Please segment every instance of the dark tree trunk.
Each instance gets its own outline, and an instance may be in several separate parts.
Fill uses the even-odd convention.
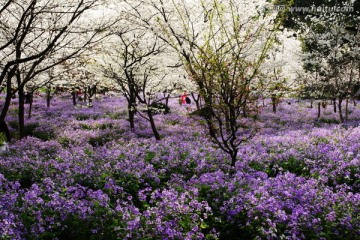
[[[153,117],[152,113],[150,108],[148,108],[147,113],[151,126],[152,130],[154,134],[155,139],[157,140],[161,140],[160,134],[159,133],[156,127]]]
[[[87,91],[87,102],[85,101],[86,102],[88,107],[93,107],[93,95],[95,91],[94,91],[93,87],[88,86]]]
[[[216,131],[213,123],[212,122],[211,120],[208,124],[209,134],[212,138],[217,138]]]
[[[5,101],[1,111],[0,118],[0,132],[4,132],[7,140],[7,142],[9,142],[11,141],[11,137],[10,132],[8,128],[7,124],[5,120],[7,113],[9,109],[12,97],[11,80],[11,78],[7,80],[7,86],[6,84],[7,89]]]
[[[171,94],[168,94],[165,100],[165,105],[168,106],[170,95]]]
[[[337,111],[336,103],[336,99],[333,99],[332,103],[333,102],[334,113],[338,112]]]
[[[19,126],[19,137],[20,139],[25,137],[24,128],[25,130],[25,106],[24,108],[25,98],[24,91],[23,87],[20,86],[18,90],[19,100],[18,106],[19,106],[18,116]]]
[[[238,151],[237,149],[233,149],[233,150],[230,155],[231,155],[231,165],[234,169],[237,159],[237,155]]]
[[[272,109],[273,113],[276,113],[277,109],[277,100],[275,95],[272,95],[271,99],[272,101]]]
[[[77,102],[76,104],[76,93],[74,90],[71,94],[72,96],[72,101],[74,106],[76,106]]]
[[[95,85],[93,85],[91,91],[92,89],[91,94],[92,99],[95,99],[96,98],[97,90],[97,86]]]
[[[131,104],[128,105],[128,109],[129,121],[131,130],[133,130],[135,127],[135,122],[134,124],[135,116],[135,110],[133,109],[132,108]]]
[[[136,90],[132,88],[127,99],[128,103],[128,111],[130,126],[131,130],[134,130],[135,128],[135,123],[136,105]]]
[[[87,100],[87,88],[85,88],[84,91],[84,97],[83,102],[85,102],[86,104]]]
[[[313,100],[310,100],[310,108],[313,108]]]
[[[51,98],[49,97],[47,97],[46,102],[47,104],[47,108],[50,108],[51,104]]]
[[[348,117],[349,113],[348,109],[349,101],[350,100],[346,99],[345,110],[345,121],[348,121]]]
[[[5,121],[5,118],[7,114],[11,103],[11,99],[12,99],[16,92],[17,91],[13,91],[12,88],[11,79],[15,76],[16,68],[16,66],[9,71],[7,75],[6,88],[6,96],[4,104],[2,108],[0,116],[0,120]]]
[[[2,132],[5,132],[6,137],[8,142],[12,141],[11,140],[11,137],[10,132],[8,128],[7,124],[5,120],[7,114],[10,106],[12,97],[15,95],[15,91],[13,92],[11,84],[11,80],[14,76],[16,71],[16,66],[9,71],[7,75],[6,90],[6,96],[4,104],[1,110],[0,119],[0,127]]]
[[[32,100],[29,104],[28,118],[30,119],[32,115],[32,109],[33,103]]]
[[[231,131],[231,127],[230,116],[229,112],[227,110],[225,118],[225,123],[226,131],[229,132]]]
[[[11,78],[8,78],[6,87],[7,89],[5,101],[0,115],[0,132],[4,132],[8,143],[9,142],[11,141],[11,136],[6,122],[5,119],[11,103],[12,95],[11,82]]]
[[[11,83],[9,84],[8,82],[7,86],[8,84],[6,95],[5,101],[3,106],[2,109],[0,116],[0,121],[5,121],[5,118],[9,109],[11,103],[12,95],[13,95],[11,87]]]
[[[248,115],[247,114],[246,104],[244,104],[243,108],[242,106],[243,116],[245,118],[247,118]]]
[[[344,119],[342,111],[342,100],[340,97],[338,100],[338,108],[340,120],[343,124],[344,120]]]
[[[8,128],[7,124],[4,120],[0,120],[0,132],[6,133],[5,134],[7,142],[10,142],[11,141],[11,137],[10,132]]]
[[[194,93],[191,93],[191,95],[196,105],[196,109],[199,110],[200,110],[201,107],[200,102],[200,94],[198,94],[197,98],[196,98]]]
[[[319,101],[318,106],[318,113],[317,118],[319,119],[321,115],[321,104]]]
[[[357,104],[355,98],[354,100],[353,98],[353,104],[356,108]]]
[[[47,108],[49,108],[51,104],[51,90],[49,89],[47,89],[46,94],[46,98]]]

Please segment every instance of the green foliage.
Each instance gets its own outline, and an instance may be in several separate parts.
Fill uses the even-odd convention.
[[[79,126],[83,129],[87,130],[91,130],[92,128],[93,127],[85,123],[80,123]]]
[[[55,139],[56,135],[54,130],[53,129],[49,129],[44,131],[39,129],[38,127],[33,133],[32,136],[40,139],[45,141],[53,139]]]
[[[90,116],[86,114],[84,114],[78,113],[80,114],[75,115],[75,119],[79,121],[82,121],[90,119]]]
[[[174,126],[179,124],[179,120],[170,120],[166,122],[168,124]]]
[[[302,177],[310,176],[310,172],[309,169],[304,161],[297,159],[296,158],[291,156],[288,159],[279,161],[269,162],[264,163],[266,162],[253,161],[249,163],[249,167],[254,170],[259,171],[265,172],[270,177],[275,177],[279,174],[286,172],[294,173],[298,176],[304,176]]]
[[[209,107],[204,107],[202,108],[201,108],[190,113],[190,115],[195,116],[199,116],[203,118],[207,119],[211,118],[211,111]]]
[[[110,123],[104,123],[96,125],[96,129],[97,128],[101,130],[112,129],[114,128],[114,124]]]
[[[55,131],[51,126],[45,126],[43,129],[42,127],[39,123],[35,122],[33,123],[25,124],[24,129],[24,135],[25,137],[30,136],[38,138],[42,140],[48,140],[55,139],[56,136]],[[16,121],[11,121],[8,123],[10,127],[15,129],[16,130],[20,129],[19,128],[19,123]],[[15,132],[12,133],[13,137],[18,137],[17,132],[13,133]]]
[[[9,121],[8,124],[10,127],[17,130],[19,128],[19,124],[18,121]]]
[[[162,103],[158,102],[160,103],[154,103],[150,105],[151,112],[153,115],[160,114],[168,114],[170,113],[170,109],[166,104]]]
[[[111,112],[107,113],[107,116],[112,119],[115,120],[123,118],[126,116],[126,112],[122,111],[123,112]]]
[[[80,123],[79,126],[83,129],[88,130],[99,129],[101,130],[112,129],[114,128],[114,124],[110,123],[103,123],[99,124],[91,125],[84,123]]]
[[[342,184],[345,184],[351,188],[353,193],[356,194],[356,193],[360,193],[360,180],[359,176],[360,174],[360,170],[358,166],[350,165],[344,169],[345,174],[341,174],[337,176],[334,180],[329,180],[328,185],[329,183],[329,186],[335,187]]]
[[[24,136],[33,136],[36,128],[40,126],[39,123],[29,123],[31,124],[26,124],[24,127]]]
[[[328,124],[340,124],[341,122],[340,120],[331,118],[320,118],[319,117],[318,122]]]
[[[19,168],[21,169],[15,168],[9,169],[3,166],[0,166],[0,171],[8,180],[13,181],[18,181],[20,184],[22,188],[29,188],[35,183],[40,182],[44,175],[44,170],[42,169],[36,169],[32,166],[30,165],[26,168]]]
[[[99,134],[98,136],[90,137],[88,141],[89,144],[94,147],[102,146],[109,142],[113,140],[113,135],[109,133],[104,133],[106,134]]]
[[[0,132],[0,146],[4,145],[6,141],[7,141],[6,136],[4,132]]]
[[[298,176],[309,176],[310,174],[309,168],[307,167],[306,163],[302,160],[297,159],[294,157],[290,157],[285,161],[281,161],[279,164],[279,168],[282,169],[283,172],[288,172],[296,174]]]
[[[222,214],[221,206],[222,206],[224,202],[228,201],[234,193],[225,188],[216,188],[214,189],[207,185],[199,186],[199,197],[200,199],[208,202],[213,212],[213,215],[208,217],[205,222],[209,229],[216,228],[220,233],[219,239],[232,239],[236,240],[249,239],[254,239],[259,236],[258,232],[256,228],[256,224],[247,224],[248,217],[247,216],[247,212],[245,209],[236,215],[236,219],[229,220],[226,215]]]
[[[60,137],[58,140],[59,143],[64,147],[69,147],[70,143],[71,143],[70,139],[69,139],[65,137]]]
[[[145,162],[149,162],[150,163],[156,155],[156,153],[155,152],[147,151],[145,154],[145,159],[144,157]]]

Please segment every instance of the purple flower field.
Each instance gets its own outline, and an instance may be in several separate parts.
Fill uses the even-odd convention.
[[[230,174],[229,157],[212,143],[200,118],[188,115],[196,108],[188,109],[179,105],[177,99],[170,100],[171,114],[153,116],[163,140],[155,141],[148,122],[136,115],[136,129],[131,132],[127,118],[126,103],[122,98],[111,97],[95,100],[92,108],[73,106],[69,96],[53,98],[51,108],[46,108],[45,99],[35,98],[32,119],[26,119],[26,138],[11,143],[6,151],[0,152],[0,239],[190,239],[360,239],[360,126],[360,107],[351,105],[348,124],[336,124],[338,116],[330,106],[323,110],[321,119],[316,121],[317,108],[309,108],[309,102],[280,103],[277,114],[272,113],[270,103],[264,106],[258,120],[259,133],[240,148],[235,173]],[[15,99],[6,120],[16,138],[17,120]]]

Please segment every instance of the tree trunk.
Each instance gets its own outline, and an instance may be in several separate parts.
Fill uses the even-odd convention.
[[[13,93],[12,88],[11,81],[14,76],[16,72],[17,67],[13,67],[7,74],[6,89],[6,96],[4,104],[1,110],[0,119],[0,124],[1,132],[5,132],[6,137],[8,142],[12,141],[11,140],[11,136],[6,122],[5,119],[9,109],[13,95],[15,95],[15,90]]]
[[[148,108],[147,113],[151,126],[152,130],[154,134],[155,139],[157,140],[161,140],[160,134],[159,133],[157,129],[154,121],[153,116],[151,112],[151,109],[149,107],[148,105]]]
[[[0,116],[0,121],[5,121],[5,118],[9,109],[11,103],[12,95],[13,95],[11,87],[11,83],[9,80],[7,83],[7,89],[5,101],[3,106],[2,109]]]
[[[24,91],[23,87],[20,86],[18,90],[19,100],[18,106],[19,106],[18,116],[19,126],[19,137],[20,139],[25,137],[25,131],[24,133],[25,125],[25,109],[24,104],[25,100]]]
[[[87,100],[87,96],[88,92],[87,94],[87,88],[85,87],[84,91],[84,95],[83,102],[85,102],[86,104]]]
[[[230,156],[231,154],[231,167],[235,168],[235,166],[237,159],[237,155],[238,151],[239,150],[235,149],[231,152]]]
[[[165,105],[168,106],[170,95],[171,94],[168,94],[165,100]]]
[[[342,100],[340,97],[338,100],[338,108],[340,120],[343,124],[344,120],[344,119],[342,111]]]
[[[28,115],[28,119],[30,119],[32,115],[32,109],[33,103],[32,100],[29,104],[29,110]]]
[[[242,108],[243,112],[243,117],[246,118],[247,118],[247,115],[246,102]]]
[[[85,103],[88,103],[88,106],[91,106],[92,102],[91,98],[92,100],[92,89],[89,85],[87,88],[87,92],[86,90],[87,94],[87,102],[85,99]]]
[[[313,108],[313,100],[310,100],[310,108]]]
[[[318,114],[317,118],[319,119],[321,114],[321,104],[319,101],[318,106]]]
[[[71,93],[72,97],[73,104],[75,107],[77,103],[76,102],[76,92],[74,91]]]
[[[127,97],[128,105],[128,113],[129,117],[130,129],[133,130],[135,129],[135,123],[136,105],[136,90],[132,88],[131,89],[128,99]]]
[[[8,79],[7,84],[7,89],[5,101],[0,115],[0,132],[4,132],[7,139],[7,143],[11,141],[11,136],[6,122],[5,119],[10,106],[12,97],[11,80]]]
[[[338,112],[337,111],[336,103],[336,99],[333,99],[333,103],[334,113]]]
[[[274,96],[271,97],[271,101],[273,108],[273,113],[276,113],[276,97]]]
[[[93,85],[92,88],[92,92],[91,96],[92,94],[92,99],[95,99],[96,97],[97,92],[97,88],[96,85]]]
[[[197,98],[196,98],[194,93],[191,93],[191,95],[196,105],[196,109],[199,110],[200,110],[201,106],[200,108],[200,94],[198,94]]]
[[[10,130],[9,132],[9,130],[6,122],[2,120],[0,120],[0,132],[6,133],[5,134],[7,143],[8,142],[12,141],[11,140]]]
[[[348,109],[349,101],[350,100],[346,99],[345,112],[345,121],[348,121],[348,117],[349,113]]]
[[[353,101],[354,107],[358,106],[357,105],[356,100],[354,98]]]
[[[248,110],[247,105],[248,107],[248,102],[247,101],[249,97],[248,94],[244,96],[246,96],[246,97],[244,101],[243,109],[244,117],[245,118],[249,117],[248,116]],[[230,113],[231,115],[232,110]],[[250,110],[249,111],[250,113]]]
[[[225,119],[225,127],[227,132],[230,132],[231,130],[231,129],[230,114],[228,110],[226,110]]]
[[[46,98],[47,108],[49,108],[51,103],[51,90],[49,89],[47,89],[46,94]]]
[[[135,127],[134,119],[135,117],[135,112],[132,108],[132,106],[130,103],[128,106],[128,112],[129,118],[130,128],[132,131]]]

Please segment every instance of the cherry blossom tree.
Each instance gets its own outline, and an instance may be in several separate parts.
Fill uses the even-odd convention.
[[[285,27],[297,30],[302,41],[302,49],[304,53],[303,64],[308,76],[312,74],[308,79],[303,78],[302,96],[306,95],[315,98],[330,99],[334,104],[334,112],[338,108],[340,121],[343,122],[348,118],[348,103],[350,98],[353,98],[360,80],[359,75],[360,70],[359,63],[359,24],[360,18],[359,1],[348,0],[336,1],[298,1],[276,0],[272,3],[284,5],[284,9],[279,16],[282,16],[278,19]],[[342,104],[345,100],[346,103],[345,108],[345,118],[343,113]]]
[[[146,29],[138,27],[123,29],[115,33],[112,39],[116,42],[106,53],[104,57],[106,59],[101,68],[105,77],[113,80],[118,86],[121,92],[126,99],[128,104],[128,115],[131,130],[135,128],[135,114],[137,113],[142,117],[149,121],[156,140],[160,140],[160,135],[158,131],[153,117],[154,111],[162,100],[166,99],[170,96],[164,95],[159,95],[159,93],[173,90],[170,77],[169,70],[164,62],[166,51],[166,47],[162,40]],[[144,110],[145,114],[141,112]]]
[[[306,36],[303,41],[303,49],[306,54],[304,58],[304,67],[308,72],[312,72],[316,77],[318,81],[315,83],[322,97],[333,100],[334,104],[336,99],[340,121],[343,122],[348,119],[348,105],[349,99],[353,98],[355,93],[354,89],[359,85],[360,81],[359,75],[360,71],[360,57],[359,53],[360,28],[355,32],[347,30],[348,23],[346,20],[347,15],[345,13],[325,15],[315,19],[313,23],[310,27]],[[346,102],[345,109],[345,118],[343,113],[342,104],[344,101]]]
[[[254,135],[244,130],[244,124],[239,118],[251,114],[256,98],[253,90],[258,82],[261,66],[273,42],[273,38],[276,28],[271,22],[272,16],[261,16],[254,5],[247,1],[239,3],[235,1],[222,2],[217,0],[192,2],[188,1],[154,1],[140,1],[139,3],[152,9],[151,14],[144,14],[138,4],[133,7],[133,15],[139,23],[151,30],[177,53],[185,68],[190,78],[196,85],[205,102],[205,107],[209,113],[205,119],[211,138],[220,148],[231,156],[231,166],[235,166],[240,145]]]
[[[0,38],[0,55],[2,70],[0,73],[0,86],[5,81],[7,93],[6,99],[0,117],[0,121],[4,122],[14,91],[11,86],[16,86],[16,90],[19,95],[19,125],[20,137],[23,137],[24,121],[24,91],[26,84],[40,74],[67,60],[75,57],[87,50],[87,47],[101,38],[103,31],[109,23],[108,22],[96,24],[87,17],[85,21],[81,18],[85,13],[91,9],[95,9],[100,2],[93,0],[48,1],[40,1],[34,0],[30,1],[15,0],[7,2],[1,9],[0,13],[1,25],[0,30],[2,34]]]

